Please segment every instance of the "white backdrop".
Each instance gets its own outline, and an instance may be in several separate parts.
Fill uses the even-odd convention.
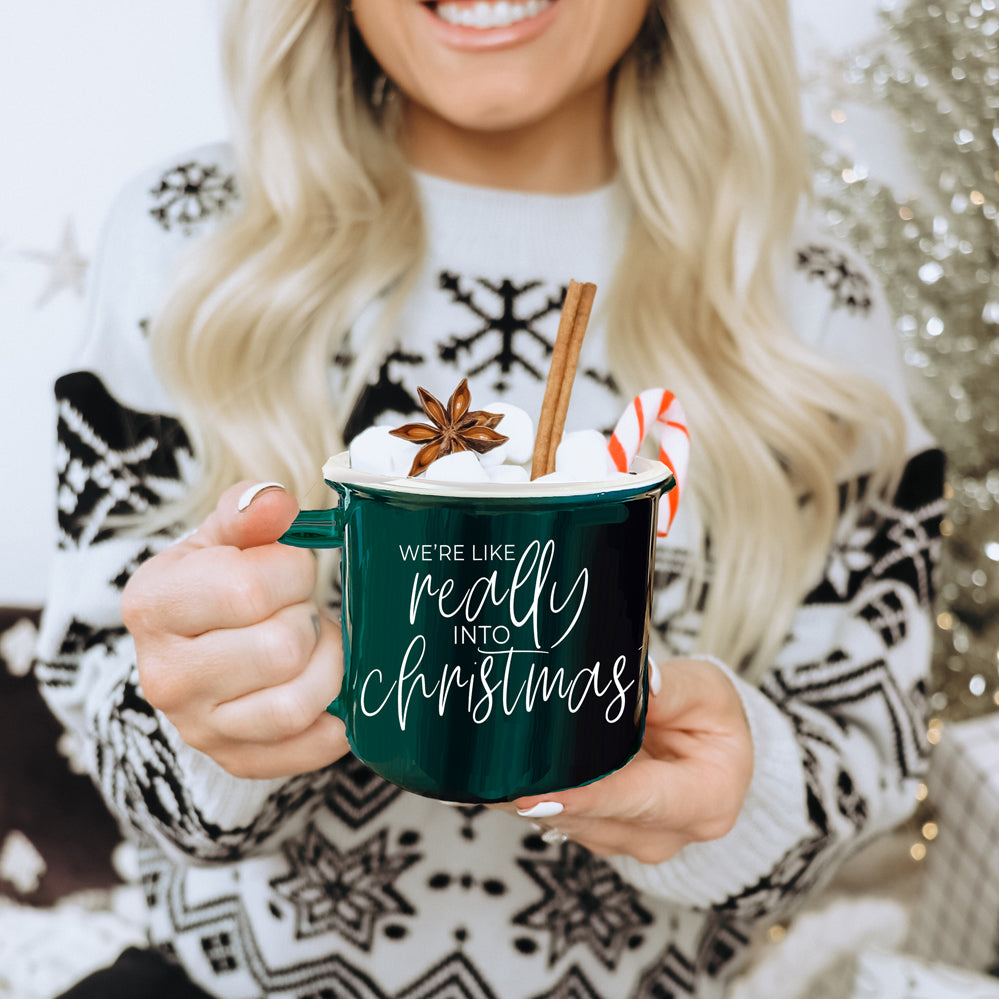
[[[116,191],[138,170],[226,133],[216,60],[217,0],[4,0],[0,4],[0,401],[0,604],[40,605],[44,598],[54,522],[52,382],[69,365],[83,326],[84,286],[103,218]],[[909,175],[896,130],[870,110],[843,105],[831,73],[833,57],[877,35],[877,6],[894,0],[794,0],[809,126],[906,193]],[[834,121],[829,112],[847,110],[845,120]]]

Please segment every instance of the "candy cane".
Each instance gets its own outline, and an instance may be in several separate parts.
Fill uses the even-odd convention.
[[[657,536],[666,537],[675,517],[689,459],[689,434],[682,406],[672,393],[660,388],[651,388],[640,393],[624,411],[615,427],[608,446],[610,457],[619,471],[627,472],[648,432],[654,432],[659,442],[659,460],[672,470],[677,485],[668,493],[668,507],[660,506]]]

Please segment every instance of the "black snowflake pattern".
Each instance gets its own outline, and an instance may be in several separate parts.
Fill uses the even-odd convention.
[[[696,995],[699,981],[705,977],[715,979],[725,974],[734,962],[742,961],[748,953],[750,938],[748,930],[729,912],[712,911],[706,914],[706,923],[700,934],[696,956],[685,954],[672,942],[667,944],[655,962],[650,965],[642,977],[632,999],[675,999]]]
[[[123,591],[128,582],[131,577],[139,567],[143,563],[154,555],[156,551],[149,545],[143,547],[141,551],[127,561],[118,574],[111,580],[111,584],[116,590]]]
[[[438,963],[411,985],[397,994],[397,999],[460,999],[496,999],[495,994],[488,986],[478,969],[461,952],[454,952]]]
[[[218,164],[204,164],[192,161],[176,165],[163,173],[157,185],[149,191],[155,203],[148,211],[166,232],[178,227],[183,233],[190,233],[201,223],[214,216],[225,214],[238,196],[235,176],[222,170]]]
[[[661,956],[644,974],[635,995],[635,999],[678,999],[685,996],[694,996],[696,988],[696,975],[694,963],[671,943]]]
[[[851,519],[841,515],[838,529],[832,541],[823,576],[823,582],[833,588],[839,600],[847,600],[858,592],[875,559],[869,548],[877,533],[877,523],[869,511],[860,523],[853,523]]]
[[[824,794],[821,778],[819,752],[836,752],[836,744],[810,717],[794,714],[789,716],[801,751],[805,782],[806,808],[811,831],[786,852],[774,868],[757,882],[727,899],[715,908],[716,913],[726,918],[733,918],[747,922],[764,918],[773,919],[787,910],[794,900],[810,890],[836,863],[828,813],[823,802]]]
[[[113,653],[116,645],[127,633],[123,626],[104,628],[91,625],[74,617],[65,630],[55,658],[36,661],[34,667],[36,677],[40,683],[50,688],[71,686],[76,681],[82,656],[92,649],[101,648],[107,653]]]
[[[557,859],[518,858],[518,863],[541,890],[541,898],[514,916],[514,924],[550,933],[548,962],[551,967],[576,944],[587,946],[608,970],[615,968],[622,952],[636,930],[651,923],[653,916],[640,904],[637,890],[623,882],[612,868],[572,841],[563,844]]]
[[[940,554],[940,525],[945,509],[943,498],[944,462],[942,451],[932,449],[914,456],[905,467],[895,494],[891,500],[869,495],[869,478],[864,476],[840,488],[840,523],[823,579],[806,598],[808,604],[836,604],[851,600],[872,580],[892,580],[912,590],[921,606],[930,606],[934,597],[933,571]]]
[[[876,594],[859,610],[859,614],[880,636],[885,648],[890,649],[904,641],[908,631],[908,613],[904,603],[898,592],[892,589],[886,589]]]
[[[857,789],[851,777],[846,771],[841,769],[837,781],[837,805],[840,813],[852,823],[856,829],[861,830],[866,824],[869,812],[867,802]]]
[[[226,931],[220,932],[206,935],[200,941],[202,949],[213,970],[216,975],[222,975],[238,970],[239,962],[233,942],[232,936]]]
[[[749,926],[744,927],[729,914],[716,911],[709,915],[707,925],[701,934],[696,966],[712,978],[718,978],[737,960],[746,955],[750,940]]]
[[[503,897],[507,891],[507,886],[501,878],[491,877],[480,878],[469,871],[454,877],[446,871],[439,871],[429,877],[427,881],[428,887],[435,891],[443,891],[456,886],[466,893],[477,888],[487,898]]]
[[[374,425],[389,413],[404,417],[422,410],[419,401],[405,386],[401,380],[393,379],[392,369],[398,365],[415,369],[426,362],[424,356],[397,348],[386,356],[379,368],[376,380],[365,386],[353,408],[344,429],[344,440],[349,443],[357,434]]]
[[[835,649],[820,661],[788,669],[776,669],[760,687],[791,717],[809,716],[816,722],[821,719],[831,725],[843,726],[841,712],[860,701],[877,708],[883,732],[891,732],[894,749],[894,763],[903,779],[923,770],[927,748],[923,723],[909,698],[909,692],[903,688],[883,657],[858,662],[841,649]]]
[[[741,920],[749,922],[766,918],[770,920],[787,911],[795,898],[801,898],[823,879],[827,871],[835,867],[836,861],[829,856],[830,837],[817,832],[804,838],[785,854],[771,872],[741,892],[730,897],[716,907],[720,911],[730,912]]]
[[[331,781],[324,793],[324,803],[345,825],[354,830],[358,829],[369,822],[393,802],[402,792],[400,788],[386,781],[349,753],[332,768]]]
[[[842,738],[856,723],[850,712],[862,704],[864,723],[888,735],[894,766],[899,777],[905,779],[923,771],[927,749],[921,714],[925,699],[919,692],[920,680],[913,689],[904,689],[883,658],[859,660],[836,648],[818,662],[772,671],[761,684],[761,689],[793,724],[804,767],[807,813],[811,829],[764,878],[718,907],[744,919],[770,918],[826,879],[855,838],[869,823],[870,807],[840,760]],[[838,827],[832,820],[839,815]]]
[[[552,989],[534,997],[534,999],[601,999],[599,994],[578,966],[574,964],[561,980]]]
[[[911,587],[921,606],[930,607],[935,597],[934,568],[939,561],[941,545],[940,526],[947,506],[943,497],[945,478],[945,457],[940,449],[931,449],[918,454],[905,466],[894,497],[890,503],[879,498],[872,500],[873,512],[886,528],[873,539],[871,548],[876,560],[872,570],[875,576],[897,580]]]
[[[139,844],[139,867],[151,906],[159,909],[167,924],[161,918],[151,933],[151,946],[169,955],[176,954],[174,942],[182,939],[202,949],[209,961],[214,957],[219,964],[215,974],[226,974],[239,968],[258,988],[258,994],[293,993],[303,998],[334,999],[347,995],[356,999],[397,999],[376,986],[369,976],[336,953],[297,964],[272,966],[260,945],[239,894],[195,894],[189,898],[186,886],[190,871],[170,861],[154,843],[146,839]]]
[[[131,409],[114,398],[95,374],[83,371],[62,376],[56,383],[59,449],[57,455],[58,485],[57,496],[61,547],[73,547],[103,541],[112,534],[105,524],[109,516],[126,516],[142,513],[161,502],[162,494],[157,487],[176,490],[182,477],[183,462],[191,455],[189,441],[180,423],[171,417]]]
[[[526,294],[540,288],[541,282],[531,281],[519,286],[507,278],[497,284],[482,278],[475,279],[475,289],[466,288],[459,275],[444,271],[439,276],[439,286],[457,304],[464,306],[480,324],[467,335],[453,335],[450,340],[439,345],[439,356],[443,362],[456,365],[461,354],[469,355],[470,366],[462,366],[462,373],[471,379],[490,368],[497,368],[497,375],[492,387],[498,392],[505,392],[509,387],[508,377],[516,366],[540,382],[545,376],[541,364],[552,355],[553,344],[534,327],[541,319],[561,309],[566,290],[562,287],[557,295],[549,295],[539,307],[519,315],[518,303]],[[499,340],[496,351],[480,361],[478,343],[492,334],[497,335]],[[517,350],[519,338],[524,338],[533,345],[536,358],[532,359]],[[481,302],[476,290],[487,292],[499,306],[499,311],[487,309]]]
[[[871,281],[854,266],[846,255],[828,246],[811,244],[798,250],[796,256],[796,268],[805,273],[809,279],[816,279],[822,282],[833,295],[833,308],[846,308],[850,313],[868,314],[873,306]]]
[[[412,851],[389,854],[387,850],[388,832],[384,829],[352,849],[342,852],[321,834],[314,824],[310,824],[301,838],[287,841],[281,845],[291,869],[289,874],[269,882],[276,894],[294,906],[296,922],[296,938],[303,939],[328,932],[336,933],[364,951],[371,949],[378,921],[389,915],[412,915],[415,909],[394,887],[395,880],[422,855]]]
[[[147,906],[152,909],[162,904],[166,897],[166,891],[171,879],[171,866],[161,851],[150,841],[145,843],[140,836],[138,850],[138,863],[140,880]]]
[[[113,653],[133,662],[130,671],[110,692],[95,722],[95,774],[106,798],[120,817],[138,831],[157,832],[183,852],[210,861],[232,861],[269,839],[291,813],[304,807],[309,800],[319,801],[324,784],[330,780],[329,770],[300,775],[285,782],[267,800],[249,825],[222,828],[207,819],[190,794],[172,744],[162,729],[158,715],[141,694],[133,649],[119,642]]]
[[[911,511],[902,511],[890,525],[883,540],[883,552],[871,570],[874,575],[903,580],[909,583],[922,606],[929,606],[933,601],[935,593],[934,567],[938,562],[941,543],[939,531],[945,505],[942,499],[919,510]]]
[[[462,804],[452,806],[455,813],[461,817],[462,824],[461,829],[461,836],[467,840],[475,840],[478,834],[475,820],[480,816],[491,814],[485,805]]]

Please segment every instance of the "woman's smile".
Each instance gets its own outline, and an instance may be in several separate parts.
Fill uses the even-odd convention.
[[[426,4],[437,17],[451,24],[481,30],[508,26],[532,19],[553,5],[553,0],[529,0],[523,3],[506,0],[448,0],[448,2],[431,2]]]
[[[475,183],[494,183],[500,174],[536,190],[583,190],[605,181],[614,169],[608,139],[610,74],[640,31],[650,0],[352,0],[354,23],[366,46],[405,100],[402,145],[412,163],[427,171]],[[512,171],[508,161],[515,153],[520,167]]]
[[[523,2],[511,2],[507,0],[421,0],[421,5],[428,14],[437,39],[443,44],[459,50],[495,50],[525,43],[542,34],[553,21],[559,0],[527,0]]]

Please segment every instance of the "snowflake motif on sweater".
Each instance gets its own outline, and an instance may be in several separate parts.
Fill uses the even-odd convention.
[[[758,688],[734,677],[753,731],[758,764],[742,815],[724,840],[692,845],[666,864],[651,867],[624,857],[601,860],[576,844],[548,845],[522,821],[480,806],[449,807],[390,786],[353,758],[290,780],[239,781],[184,745],[168,721],[141,697],[133,645],[119,618],[120,591],[135,568],[170,542],[169,536],[138,537],[114,527],[113,515],[139,513],[184,489],[192,464],[188,437],[150,364],[144,332],[162,297],[171,263],[187,244],[233,209],[237,196],[229,150],[212,146],[135,183],[116,206],[97,279],[93,328],[78,367],[58,380],[59,549],[35,667],[48,703],[87,746],[88,763],[111,808],[139,842],[151,943],[173,956],[208,993],[229,999],[426,999],[451,995],[487,999],[655,999],[718,996],[748,955],[755,924],[784,916],[855,848],[908,815],[927,752],[922,732],[934,568],[942,506],[942,457],[910,419],[909,465],[893,500],[864,500],[865,479],[843,484],[841,521],[825,573],[802,603],[784,648]],[[405,314],[411,319],[374,369],[346,428],[348,438],[373,422],[407,420],[417,411],[417,383],[444,393],[463,375],[483,408],[493,395],[538,412],[565,283],[573,275],[609,285],[628,221],[616,185],[571,199],[482,191],[420,176],[431,249]],[[904,400],[889,323],[873,285],[853,259],[809,232],[794,257],[791,310],[807,342],[877,379]],[[692,653],[710,577],[695,578],[683,510],[672,534],[657,551],[652,627],[662,656]],[[568,425],[610,427],[622,405],[606,363],[606,336],[597,323],[586,343]],[[371,317],[362,316],[351,336],[362,337]],[[333,372],[351,363],[345,350]]]

